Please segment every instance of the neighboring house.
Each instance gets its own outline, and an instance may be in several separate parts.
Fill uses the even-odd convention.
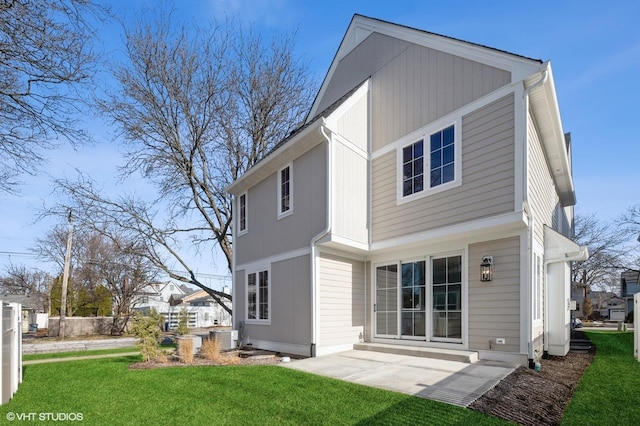
[[[183,309],[187,311],[189,318],[188,324],[189,328],[194,328],[231,325],[231,316],[203,290],[195,290],[182,285],[182,287],[168,281],[168,283],[156,283],[146,286],[137,298],[135,310],[146,312],[153,308],[165,318],[167,330],[177,328],[180,313]],[[225,288],[225,292],[229,293],[229,289]]]
[[[240,338],[258,348],[312,356],[351,349],[359,342],[477,351],[481,359],[509,360],[531,365],[535,354],[566,355],[570,346],[570,261],[587,259],[587,249],[571,242],[575,196],[572,176],[570,139],[562,127],[550,63],[356,14],[346,32],[304,125],[226,189],[235,199],[233,295],[235,328],[240,329]]]
[[[182,298],[186,294],[188,290],[172,282],[166,282],[164,283],[151,283],[142,288],[134,299],[133,303],[134,309],[145,313],[154,308],[158,313],[167,312],[170,307],[170,299]]]
[[[49,305],[48,297],[46,294],[16,295],[2,294],[0,299],[5,302],[21,304],[21,311],[22,319],[21,324],[23,332],[34,331],[37,329],[44,329],[48,328],[48,318],[47,309]]]
[[[573,312],[574,317],[583,319],[585,318],[583,309],[584,301],[587,296],[587,285],[583,283],[579,282],[573,282],[572,285],[571,296],[571,300],[575,302],[576,306]]]
[[[628,270],[621,273],[621,295],[624,300],[625,308],[625,315],[631,314],[634,310],[634,295],[640,292],[640,272],[632,270]]]
[[[623,321],[626,315],[625,311],[625,307],[624,300],[616,295],[605,300],[604,300],[600,307],[600,315],[604,318],[614,321]]]

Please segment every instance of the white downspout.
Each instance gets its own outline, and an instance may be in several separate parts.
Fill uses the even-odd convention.
[[[317,306],[318,300],[317,271],[316,261],[317,249],[317,242],[331,232],[332,218],[332,200],[333,196],[332,192],[332,137],[327,135],[326,130],[331,134],[331,130],[327,127],[326,121],[323,116],[321,125],[319,129],[321,133],[327,142],[326,191],[326,224],[325,228],[312,238],[310,246],[310,274],[311,313],[311,333],[310,356],[314,358],[316,354],[317,332],[317,315],[318,311]]]

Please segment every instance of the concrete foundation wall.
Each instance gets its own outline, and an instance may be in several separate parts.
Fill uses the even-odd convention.
[[[113,321],[113,317],[69,317],[65,319],[66,326],[65,331],[65,336],[77,336],[100,335],[110,335]],[[48,323],[48,336],[53,337],[58,336],[60,317],[50,317]]]

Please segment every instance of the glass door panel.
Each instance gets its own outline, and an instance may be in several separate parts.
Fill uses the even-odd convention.
[[[396,337],[398,333],[398,276],[397,265],[391,265],[381,266],[376,268],[376,291],[375,314],[376,323],[375,334],[379,336],[391,336]]]
[[[433,259],[432,264],[432,335],[435,340],[458,341],[462,339],[462,256],[453,256],[451,257]]]
[[[402,296],[401,317],[401,335],[405,337],[424,337],[426,329],[425,325],[426,321],[425,286],[425,261],[420,261],[416,262],[404,263],[401,266],[401,292]]]

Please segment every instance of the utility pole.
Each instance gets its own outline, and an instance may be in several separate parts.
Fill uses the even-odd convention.
[[[66,249],[61,294],[60,318],[59,325],[59,332],[58,336],[59,340],[65,340],[66,318],[67,288],[68,286],[69,274],[71,255],[72,239],[73,229],[72,214],[70,209],[68,216],[69,225]]]

